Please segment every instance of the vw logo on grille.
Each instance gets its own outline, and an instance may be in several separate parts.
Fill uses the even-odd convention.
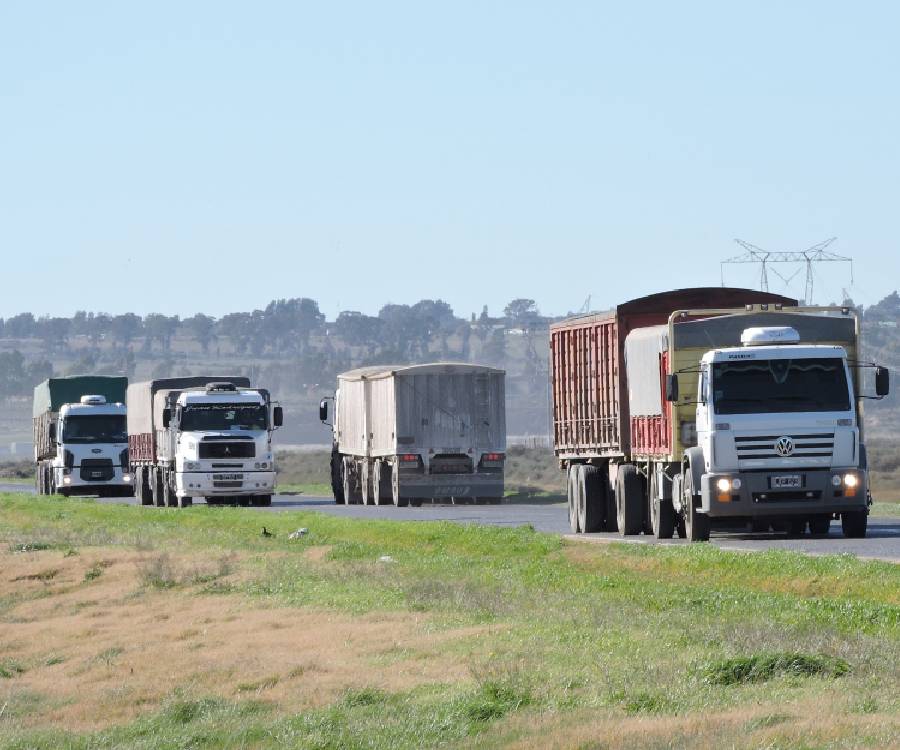
[[[792,455],[795,446],[792,438],[787,436],[781,436],[775,443],[774,448],[776,453],[781,456],[786,457]]]

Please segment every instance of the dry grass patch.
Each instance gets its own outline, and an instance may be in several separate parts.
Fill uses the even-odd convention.
[[[278,709],[293,712],[327,706],[349,690],[374,686],[387,691],[404,691],[425,683],[456,682],[470,678],[465,665],[433,648],[436,637],[422,614],[386,613],[357,617],[302,608],[274,608],[244,597],[203,594],[206,579],[194,573],[220,564],[195,555],[168,554],[162,563],[158,553],[82,549],[78,556],[66,557],[59,551],[0,555],[0,569],[5,570],[0,595],[15,594],[23,598],[0,618],[0,659],[17,666],[9,669],[16,692],[45,696],[39,711],[18,717],[19,725],[89,730],[127,722],[139,715],[158,710],[173,691],[231,699],[263,696]],[[477,636],[480,628],[440,632],[436,640],[443,642]],[[372,662],[372,655],[400,650],[410,648],[409,657]],[[224,577],[241,577],[240,556],[232,556]],[[51,567],[58,572],[47,582],[33,575]],[[102,575],[93,578],[85,574],[100,567]]]

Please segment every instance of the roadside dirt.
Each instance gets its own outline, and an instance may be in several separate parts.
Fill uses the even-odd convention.
[[[55,551],[0,555],[0,659],[17,663],[24,671],[0,685],[5,692],[18,692],[39,698],[33,710],[19,718],[24,725],[57,726],[78,730],[95,729],[126,722],[143,713],[155,710],[177,689],[184,699],[216,695],[225,699],[265,699],[285,711],[295,712],[333,702],[346,689],[372,686],[392,691],[409,689],[417,685],[470,679],[467,668],[457,657],[440,653],[450,641],[478,637],[485,629],[470,628],[432,633],[423,615],[396,613],[352,616],[308,609],[270,607],[238,594],[201,593],[203,584],[178,583],[175,587],[159,589],[146,585],[148,570],[158,563],[159,553],[101,549],[82,549],[74,557]],[[171,555],[166,564],[185,579],[215,579],[215,585],[236,584],[246,575],[240,556],[230,558],[226,564],[186,555]],[[310,565],[320,564],[328,548],[311,548],[307,556]]]

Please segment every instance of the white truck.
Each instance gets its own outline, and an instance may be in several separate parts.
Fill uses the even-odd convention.
[[[275,459],[272,444],[273,431],[282,425],[282,407],[272,403],[268,390],[250,387],[249,379],[242,377],[193,376],[189,377],[161,379],[132,384],[127,393],[129,446],[136,495],[144,505],[187,507],[194,497],[204,497],[207,503],[236,502],[242,505],[270,506],[276,483]]]
[[[646,533],[669,539],[676,532],[694,542],[707,540],[714,525],[803,534],[826,535],[833,520],[840,520],[845,537],[865,536],[870,498],[862,400],[889,394],[889,371],[861,360],[860,327],[855,311],[848,307],[799,306],[796,300],[746,289],[696,288],[668,291],[625,302],[609,312],[574,317],[551,325],[551,380],[554,404],[554,446],[561,468],[567,472],[570,528],[575,532],[617,531],[623,535]]]
[[[845,345],[805,344],[797,327],[773,325],[744,328],[740,336],[741,346],[708,350],[700,359],[696,393],[696,446],[686,449],[672,492],[673,510],[685,519],[690,537],[708,539],[712,520],[749,517],[756,531],[783,524],[792,535],[803,534],[807,523],[813,535],[827,534],[831,519],[840,518],[845,537],[865,537],[870,499],[867,458],[861,422],[860,364],[849,357]],[[803,323],[814,323],[834,335],[846,313],[818,315],[813,314]],[[889,393],[889,370],[872,365],[862,365],[875,368],[875,399]],[[678,372],[667,378],[667,401],[678,402]],[[858,331],[854,323],[846,345],[857,349]]]
[[[35,486],[39,494],[118,496],[133,496],[132,476],[129,469],[125,398],[127,377],[73,376],[47,379],[34,388],[33,420],[36,472]]]
[[[397,506],[420,506],[424,500],[498,501],[503,497],[506,437],[505,410],[505,372],[496,369],[472,364],[438,363],[403,366],[372,366],[340,374],[334,405],[331,480],[336,503],[392,503]],[[320,403],[320,420],[327,425],[329,398]]]

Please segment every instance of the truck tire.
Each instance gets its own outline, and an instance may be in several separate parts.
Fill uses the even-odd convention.
[[[361,489],[361,500],[362,504],[367,505],[374,503],[373,470],[372,462],[366,459],[362,464],[360,483]]]
[[[163,492],[163,487],[162,470],[158,467],[152,467],[150,470],[151,483],[153,496],[153,504],[157,507],[165,507],[165,500]]]
[[[844,512],[841,515],[841,520],[843,536],[847,538],[865,538],[867,531],[867,520],[868,514],[864,509],[860,511]]]
[[[827,514],[817,514],[809,518],[809,527],[811,535],[817,537],[824,537],[828,536],[831,522],[831,516]]]
[[[342,473],[343,481],[343,493],[346,504],[359,504],[361,500],[361,495],[356,485],[357,480],[355,467],[353,459],[346,457],[343,460],[343,469]]]
[[[171,486],[169,474],[167,471],[162,471],[162,489],[163,503],[165,507],[177,507],[177,498]]]
[[[578,465],[570,465],[568,470],[567,481],[568,516],[571,533],[575,534],[579,533],[580,529],[578,518],[578,487],[577,475]]]
[[[579,518],[579,525],[584,533],[598,532],[602,529],[606,503],[605,489],[602,474],[596,466],[584,465],[580,473]]]
[[[653,536],[657,539],[671,539],[674,535],[676,523],[674,507],[671,498],[658,499],[659,491],[657,478],[658,474],[651,468],[650,494],[648,500],[650,512],[651,529]]]
[[[399,463],[394,463],[392,467],[391,478],[392,498],[393,504],[397,507],[406,507],[409,503],[408,498],[401,497],[400,484],[399,467]],[[413,504],[415,505],[415,500]]]
[[[617,511],[615,491],[611,484],[609,476],[609,469],[608,465],[603,468],[601,476],[605,501],[605,510],[604,515],[603,530],[608,533],[618,533]]]
[[[192,507],[192,497],[188,496],[183,497],[179,496],[177,498],[177,506],[180,508],[185,508]]]
[[[150,474],[150,469],[147,467],[140,467],[136,470],[140,472],[139,477],[135,477],[136,486],[139,486],[141,494],[140,497],[141,504],[149,506],[153,504],[153,499],[152,492],[149,480]]]
[[[709,540],[711,523],[708,516],[699,512],[700,496],[694,492],[693,473],[688,465],[682,476],[682,503],[684,520],[685,536],[689,542],[701,542]]]
[[[343,473],[342,475],[343,460],[335,445],[332,449],[330,461],[330,468],[331,486],[336,504],[344,504],[345,500],[343,486]]]
[[[790,519],[787,523],[787,530],[788,536],[795,538],[802,537],[805,533],[807,522],[805,518],[801,519]]]
[[[644,496],[642,482],[635,466],[631,464],[624,464],[619,466],[617,474],[616,490],[617,524],[619,532],[622,536],[638,534],[642,531],[644,518]]]
[[[272,502],[272,495],[259,495],[252,498],[251,505],[255,507],[270,507]]]
[[[392,491],[392,474],[390,464],[381,459],[377,459],[374,466],[373,487],[375,505],[389,504],[393,502]]]

